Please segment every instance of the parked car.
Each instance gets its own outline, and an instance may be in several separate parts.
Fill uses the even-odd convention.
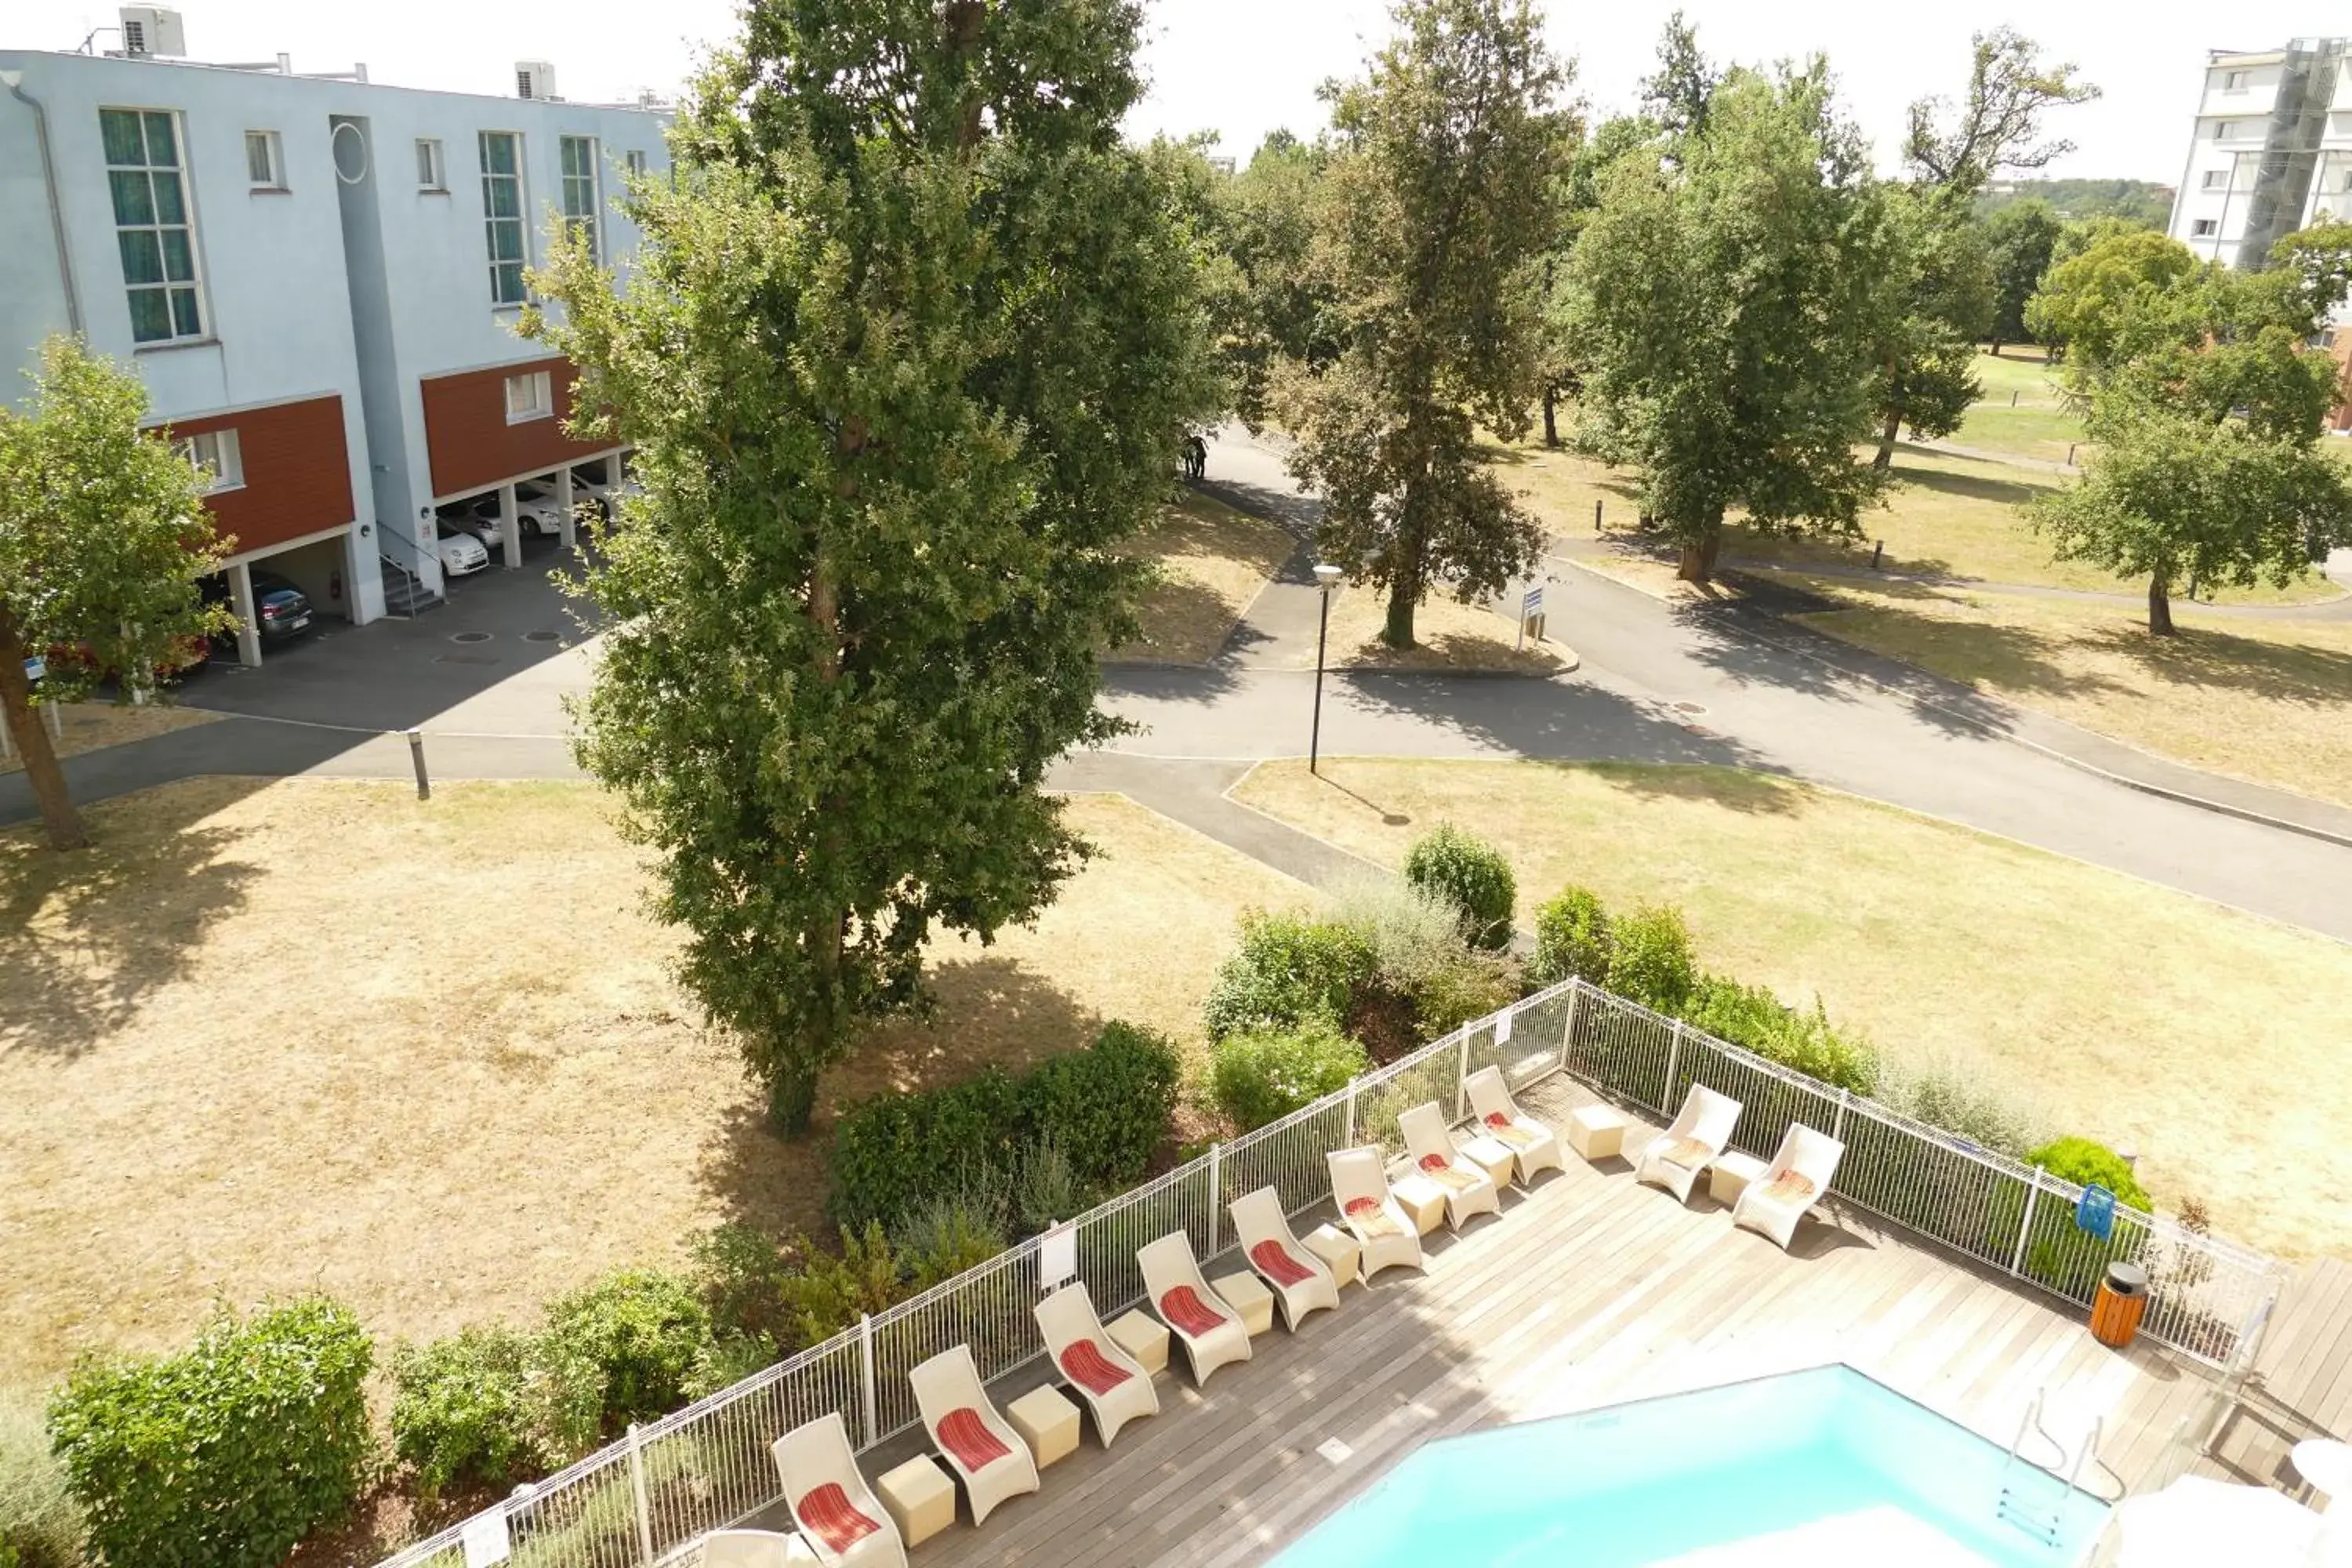
[[[561,537],[563,511],[551,484],[540,481],[526,481],[516,486],[519,525],[524,531],[544,538]],[[495,498],[491,498],[490,515],[495,521],[497,514]]]
[[[503,550],[503,540],[496,496],[458,502],[442,509],[437,514],[441,532],[446,536],[453,531],[471,536],[485,552]]]
[[[280,641],[298,635],[310,627],[313,610],[306,595],[289,580],[270,572],[257,570],[250,572],[254,606],[259,634],[265,642]]]
[[[478,538],[444,518],[437,531],[436,551],[444,575],[461,576],[487,568],[489,554]]]

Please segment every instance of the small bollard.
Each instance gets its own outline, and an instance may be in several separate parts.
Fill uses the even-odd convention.
[[[1594,525],[1596,535],[1603,531],[1602,510],[1603,504],[1601,500],[1596,499],[1594,510],[1595,521]]]
[[[2069,451],[2066,462],[2067,467],[2074,466],[2076,443],[2070,443]]]
[[[416,784],[417,795],[420,800],[430,800],[430,784],[424,748],[424,742],[421,731],[411,730],[407,734]]]
[[[1880,568],[1884,547],[1884,540],[1878,540],[1874,544],[1871,564],[1873,569],[1876,570]]]
[[[2018,406],[2019,394],[2017,390],[2013,390],[2011,407],[2014,408]]]

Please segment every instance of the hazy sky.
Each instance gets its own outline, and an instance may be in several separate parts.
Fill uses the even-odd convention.
[[[1953,94],[1963,79],[1970,31],[2007,23],[2020,26],[2106,89],[2103,101],[2058,115],[2054,128],[2080,145],[2053,173],[2177,180],[2207,48],[2265,48],[2344,19],[2327,8],[2242,0],[2221,11],[2164,0],[2066,0],[2041,5],[1916,5],[1849,0],[1684,0],[1710,55],[1749,62],[1827,50],[1850,110],[1891,158],[1909,100],[1927,93]],[[338,70],[364,59],[376,81],[496,93],[510,91],[510,61],[528,57],[553,61],[565,97],[605,100],[633,97],[641,87],[674,91],[701,45],[734,31],[736,0],[675,0],[624,5],[612,0],[407,0],[386,5],[310,0],[184,0],[190,52],[204,60],[267,59],[286,50],[299,70]],[[1350,71],[1385,32],[1385,0],[1151,0],[1145,58],[1154,89],[1133,121],[1136,132],[1219,130],[1229,152],[1244,153],[1278,124],[1306,133],[1321,122],[1316,83]],[[1552,43],[1579,60],[1578,90],[1602,110],[1630,103],[1672,0],[1582,5],[1558,0],[1549,7]],[[83,0],[0,0],[0,47],[72,48],[115,11]]]

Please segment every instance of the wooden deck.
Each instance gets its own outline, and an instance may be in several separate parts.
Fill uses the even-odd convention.
[[[2066,1441],[2103,1416],[2102,1459],[2128,1483],[2154,1467],[2187,1415],[2215,1411],[2213,1381],[2197,1365],[2144,1342],[2121,1354],[2099,1345],[2065,1304],[1846,1213],[1801,1231],[1793,1256],[1729,1221],[1702,1192],[1685,1210],[1659,1190],[1637,1185],[1623,1162],[1591,1168],[1571,1155],[1566,1174],[1551,1173],[1458,1237],[1433,1234],[1424,1277],[1396,1270],[1343,1290],[1339,1310],[1314,1314],[1295,1337],[1278,1328],[1256,1339],[1253,1361],[1219,1370],[1202,1392],[1174,1367],[1160,1377],[1161,1414],[1129,1426],[1108,1452],[1087,1436],[1078,1453],[1045,1471],[1043,1491],[1003,1506],[980,1531],[963,1521],[912,1553],[919,1565],[1242,1563],[1268,1559],[1423,1442],[1457,1432],[1842,1361],[2005,1445],[2038,1387],[2050,1389],[2051,1429]],[[914,1449],[868,1456],[869,1475]],[[2333,1387],[2343,1387],[2344,1355],[2336,1347]]]
[[[2352,1263],[2324,1258],[2304,1268],[2285,1288],[2257,1355],[2254,1374],[2220,1421],[2202,1473],[2299,1491],[2301,1481],[2285,1461],[2294,1443],[2312,1437],[2352,1438]]]

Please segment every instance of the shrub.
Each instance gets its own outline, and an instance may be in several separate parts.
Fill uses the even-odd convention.
[[[1022,1090],[1016,1081],[992,1066],[961,1084],[914,1093],[885,1093],[859,1102],[836,1119],[830,1163],[829,1211],[846,1230],[893,1221],[935,1194],[953,1191],[967,1172],[977,1166],[1008,1166],[1021,1140]]]
[[[2092,1139],[2077,1136],[2062,1136],[2026,1154],[2025,1163],[2043,1168],[2049,1174],[2084,1187],[2095,1184],[2114,1194],[2119,1203],[2146,1213],[2152,1207],[2132,1168],[2116,1152]]]
[[[768,1342],[740,1335],[723,1334],[700,1351],[687,1380],[684,1396],[689,1403],[730,1386],[773,1364],[781,1357]]]
[[[1052,1143],[1079,1182],[1122,1186],[1140,1177],[1171,1129],[1183,1064],[1175,1045],[1156,1032],[1113,1020],[1087,1049],[1047,1058],[1020,1082],[1024,1113],[1024,1148],[1044,1142]]]
[[[545,1359],[555,1375],[573,1384],[583,1375],[590,1379],[602,1427],[608,1436],[633,1421],[663,1415],[681,1403],[695,1364],[714,1338],[709,1314],[693,1280],[646,1268],[620,1271],[549,1306],[544,1341]]]
[[[1652,905],[1612,923],[1606,988],[1663,1014],[1678,1015],[1689,997],[1696,980],[1696,968],[1688,929],[1678,908]]]
[[[0,1568],[79,1568],[84,1559],[84,1526],[64,1468],[54,1454],[37,1408],[11,1401],[0,1402]]]
[[[1222,964],[1203,1005],[1203,1029],[1213,1042],[1241,1030],[1291,1027],[1318,1017],[1336,1021],[1347,1014],[1351,989],[1374,973],[1373,951],[1361,934],[1339,922],[1255,911],[1243,917],[1239,949]]]
[[[1574,977],[1599,986],[1607,981],[1611,950],[1609,921],[1599,897],[1586,889],[1570,885],[1539,908],[1536,917],[1535,945],[1529,977],[1538,985],[1549,985]]]
[[[1464,917],[1452,898],[1438,890],[1383,877],[1368,876],[1344,883],[1331,901],[1330,920],[1356,933],[1369,952],[1373,977],[1391,993],[1406,996],[1460,960],[1466,945]]]
[[[913,1290],[926,1289],[1003,1252],[1008,1244],[1003,1232],[1003,1205],[983,1188],[968,1193],[934,1195],[908,1214],[892,1238],[898,1258],[911,1273]]]
[[[362,1386],[373,1358],[368,1337],[347,1308],[314,1296],[214,1323],[187,1351],[169,1358],[85,1364],[55,1396],[47,1415],[53,1443],[86,1518],[90,1546],[107,1563],[145,1568],[275,1568],[308,1531],[345,1513],[365,1482],[372,1446]]]
[[[1765,987],[1744,985],[1723,976],[1703,975],[1696,980],[1681,1016],[1692,1026],[1830,1085],[1868,1096],[1876,1090],[1879,1068],[1875,1051],[1861,1037],[1842,1035],[1831,1026],[1818,1001],[1810,1014],[1790,1008]]]
[[[1448,823],[1443,823],[1413,843],[1403,868],[1406,882],[1444,896],[1461,911],[1471,944],[1492,951],[1505,948],[1511,939],[1517,882],[1507,859],[1497,848]]]
[[[1507,1006],[1521,994],[1520,966],[1507,954],[1465,952],[1450,965],[1430,976],[1414,993],[1413,1003],[1420,1036],[1424,1042],[1437,1038],[1465,1024]]]
[[[2004,1155],[2021,1160],[2045,1138],[2039,1111],[2011,1100],[2000,1086],[2000,1080],[1941,1058],[1889,1063],[1883,1070],[1878,1097],[1893,1110]]]
[[[502,1488],[557,1458],[544,1450],[533,1397],[533,1346],[529,1337],[499,1327],[469,1327],[456,1335],[397,1352],[393,1369],[397,1390],[390,1417],[395,1455],[415,1468],[420,1493],[430,1500],[454,1481]]]
[[[837,1257],[803,1240],[794,1247],[800,1266],[782,1282],[784,1302],[800,1347],[819,1343],[857,1321],[861,1315],[879,1311],[905,1297],[905,1269],[878,1223],[869,1223],[863,1231],[842,1231],[843,1252]]]
[[[1041,1232],[1057,1221],[1069,1219],[1093,1205],[1088,1187],[1054,1137],[1047,1135],[1025,1148],[1009,1177],[1009,1195],[1012,1218],[1024,1236]]]
[[[786,1253],[775,1239],[751,1226],[730,1221],[698,1237],[691,1245],[696,1279],[717,1335],[743,1338],[766,1345],[772,1353],[780,1350],[791,1328],[782,1304],[780,1283],[789,1268]]]
[[[1265,1029],[1226,1037],[1213,1047],[1213,1091],[1217,1103],[1241,1132],[1259,1128],[1343,1086],[1368,1065],[1362,1046],[1341,1033],[1331,1020],[1318,1017],[1292,1029]]]

